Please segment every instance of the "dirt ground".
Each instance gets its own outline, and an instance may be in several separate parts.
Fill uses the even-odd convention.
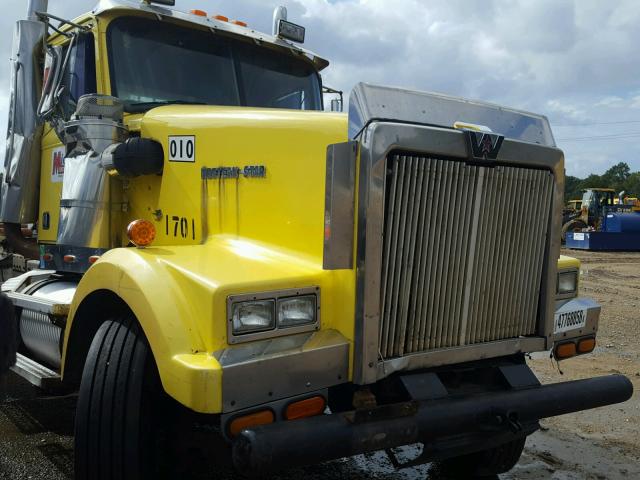
[[[571,380],[615,373],[622,373],[631,379],[635,390],[632,399],[623,404],[557,417],[544,421],[545,434],[560,438],[575,435],[575,447],[581,447],[582,451],[573,448],[571,452],[564,452],[568,458],[559,457],[558,451],[539,443],[536,437],[527,443],[527,455],[563,469],[575,460],[575,478],[614,479],[640,479],[640,252],[593,252],[567,249],[562,253],[581,259],[580,295],[591,297],[602,305],[596,350],[591,354],[570,359],[560,363],[559,367],[563,374],[559,374],[558,366],[545,355],[537,355],[529,363],[543,383]]]
[[[640,479],[640,253],[603,253],[566,251],[565,254],[580,258],[582,262],[581,294],[595,299],[603,305],[597,348],[595,353],[562,362],[559,367],[549,359],[548,354],[537,354],[529,363],[544,384],[613,373],[622,373],[631,378],[635,387],[634,398],[623,404],[559,417],[542,421],[542,430],[529,437],[522,459],[511,472],[500,476],[500,480],[516,480],[551,479],[558,480],[591,479],[595,480]],[[36,391],[23,380],[11,375],[8,379],[6,402],[0,402],[0,480],[44,479],[53,480],[72,478],[73,462],[72,436],[75,396],[51,397]],[[313,480],[343,479],[358,480],[433,480],[441,478],[429,465],[395,471],[384,453],[379,452],[326,463],[322,465],[289,471],[277,476],[274,480],[295,480],[303,478]],[[410,458],[419,453],[420,446],[404,447],[401,453]],[[207,474],[198,478],[221,478]],[[222,474],[223,479],[232,479],[231,475]]]

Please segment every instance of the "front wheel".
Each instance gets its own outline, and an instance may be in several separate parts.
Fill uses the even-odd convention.
[[[436,468],[438,472],[452,478],[469,478],[489,476],[494,476],[511,470],[517,463],[523,451],[527,437],[518,439],[494,448],[448,459],[437,464]]]
[[[138,479],[157,478],[161,459],[160,450],[162,435],[156,432],[158,426],[164,422],[158,421],[163,398],[156,366],[143,332],[132,316],[104,322],[93,339],[83,371],[78,399],[75,424],[75,476],[76,480],[93,479]]]

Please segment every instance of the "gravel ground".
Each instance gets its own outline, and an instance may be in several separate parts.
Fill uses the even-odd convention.
[[[529,437],[524,453],[518,465],[510,473],[500,476],[500,480],[527,480],[540,479],[571,480],[576,479],[611,480],[640,478],[640,323],[638,316],[640,309],[640,253],[601,253],[566,251],[582,260],[581,294],[593,297],[603,305],[597,349],[593,354],[561,362],[560,369],[545,355],[535,355],[530,364],[544,384],[612,373],[624,373],[634,381],[636,392],[631,400],[623,404],[546,420],[542,423],[543,429]],[[54,397],[39,392],[11,373],[7,379],[5,402],[0,402],[0,480],[44,479],[59,480],[72,478],[73,462],[73,418],[76,396]],[[311,480],[338,479],[362,480],[443,479],[430,465],[395,471],[385,454],[379,452],[371,455],[362,455],[302,469],[291,470],[275,476],[273,480],[291,480],[303,478]],[[400,457],[411,458],[419,453],[420,445],[401,448]],[[219,478],[208,474],[201,474],[196,477],[206,479]],[[222,478],[231,479],[233,475],[221,473]]]

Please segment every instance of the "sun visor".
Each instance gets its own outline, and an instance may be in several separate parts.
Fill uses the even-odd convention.
[[[429,125],[454,129],[454,124],[463,125],[477,125],[508,138],[554,147],[555,141],[547,118],[540,115],[502,107],[492,104],[434,93],[413,91],[396,88],[359,83],[352,90],[349,100],[349,138],[356,139],[365,127],[372,121],[389,121]]]

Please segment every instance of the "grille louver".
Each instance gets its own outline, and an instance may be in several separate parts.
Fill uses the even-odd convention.
[[[388,157],[387,163],[381,293],[380,353],[385,359],[416,352],[536,334],[537,308],[554,177],[549,171],[502,166],[490,167],[467,164],[457,161],[398,154]]]

